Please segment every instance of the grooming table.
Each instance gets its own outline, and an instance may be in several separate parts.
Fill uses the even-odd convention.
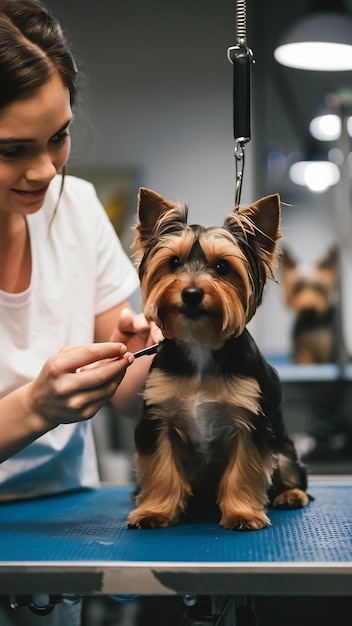
[[[268,510],[272,526],[259,531],[227,531],[218,526],[218,511],[191,511],[177,526],[163,529],[136,530],[126,528],[126,518],[132,507],[130,488],[109,486],[52,497],[0,504],[0,594],[34,594],[40,592],[51,594],[103,595],[123,594],[152,595],[216,594],[231,595],[352,595],[352,477],[310,479],[309,492],[315,499],[304,509],[291,511]]]

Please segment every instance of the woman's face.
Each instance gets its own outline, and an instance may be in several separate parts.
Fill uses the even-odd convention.
[[[59,76],[55,75],[30,98],[19,100],[0,110],[0,217],[3,212],[25,215],[35,212],[41,208],[50,182],[65,164],[69,156],[70,146],[69,125],[72,119],[69,91],[63,84]]]

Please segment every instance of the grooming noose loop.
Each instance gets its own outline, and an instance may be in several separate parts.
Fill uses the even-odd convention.
[[[234,154],[235,160],[235,171],[236,175],[235,184],[235,207],[238,207],[240,205],[243,177],[245,161],[245,150],[244,143],[236,141]]]

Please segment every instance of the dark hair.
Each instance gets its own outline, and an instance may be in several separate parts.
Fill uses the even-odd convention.
[[[0,0],[0,109],[18,100],[30,97],[51,78],[52,74],[56,71],[69,91],[71,105],[75,104],[77,95],[77,68],[59,23],[38,0]]]

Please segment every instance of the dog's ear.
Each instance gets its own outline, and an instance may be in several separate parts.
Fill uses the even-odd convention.
[[[294,256],[291,251],[286,248],[282,246],[279,253],[278,257],[279,261],[279,266],[281,270],[281,277],[282,281],[281,283],[283,290],[284,296],[284,300],[287,307],[292,308],[291,300],[293,287],[297,280],[297,273],[296,269],[298,264],[297,260]]]
[[[138,264],[143,256],[147,247],[157,239],[172,232],[180,231],[187,222],[187,218],[188,210],[185,204],[171,202],[159,194],[151,190],[144,188],[140,188],[138,196],[138,208],[137,223],[135,227],[136,236],[132,243],[131,248],[136,257]]]
[[[292,254],[287,248],[283,247],[281,247],[280,255],[279,260],[280,258],[280,264],[284,270],[294,269],[296,267],[297,263]]]
[[[153,236],[160,236],[174,230],[180,230],[180,227],[187,223],[187,219],[188,209],[186,204],[172,202],[155,192],[145,188],[140,188],[138,198],[138,222],[136,226],[137,235],[135,242],[135,246],[143,247]]]
[[[138,217],[139,221],[138,230],[142,240],[149,239],[152,234],[156,224],[160,217],[165,213],[173,209],[174,208],[174,204],[164,198],[159,194],[146,188],[140,188],[138,196]]]
[[[320,262],[318,265],[319,270],[320,269],[324,269],[329,270],[335,272],[337,272],[338,268],[339,256],[339,251],[337,246],[332,246],[326,255]]]
[[[273,269],[276,259],[276,249],[278,240],[281,238],[280,227],[281,209],[280,196],[277,194],[272,194],[257,201],[251,205],[246,207],[236,207],[232,214],[228,215],[224,222],[224,226],[232,233],[238,244],[243,250],[245,255],[249,253],[249,258],[253,257],[248,251],[252,249],[260,262],[258,266],[261,275],[258,279],[259,290],[258,291],[259,295],[255,303],[255,308],[260,304],[263,289],[267,278],[274,279]]]
[[[237,209],[238,215],[248,217],[255,226],[255,235],[256,241],[263,250],[270,254],[274,253],[276,246],[276,242],[281,238],[280,231],[281,208],[280,195],[274,194],[265,197],[259,200],[247,207]]]

